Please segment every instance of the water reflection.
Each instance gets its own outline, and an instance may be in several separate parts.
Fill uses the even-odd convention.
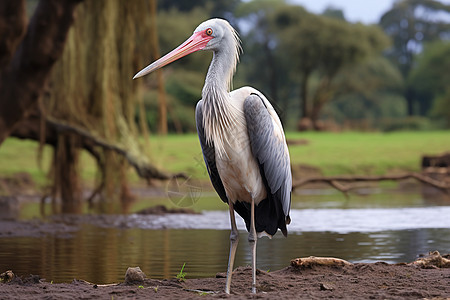
[[[85,225],[73,238],[58,238],[51,236],[40,238],[3,238],[0,247],[0,270],[11,269],[19,275],[37,274],[55,282],[70,282],[74,277],[98,283],[108,283],[122,281],[127,266],[140,266],[147,275],[156,278],[173,278],[178,272],[185,261],[185,270],[189,278],[210,276],[226,271],[229,242],[229,230],[184,230],[178,229],[158,230],[101,228]],[[282,268],[289,264],[290,259],[301,256],[331,256],[338,257],[354,262],[371,262],[376,261],[397,262],[412,261],[420,254],[432,250],[447,252],[450,247],[450,229],[418,229],[410,230],[361,233],[307,232],[289,235],[287,239],[277,234],[273,240],[260,239],[258,243],[258,268],[265,270],[274,270]],[[238,249],[236,260],[236,265],[247,265],[251,261],[246,232],[241,232],[242,237]]]

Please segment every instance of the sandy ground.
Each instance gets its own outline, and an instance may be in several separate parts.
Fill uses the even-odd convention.
[[[270,272],[258,271],[257,280],[257,294],[251,294],[251,269],[247,267],[239,267],[233,272],[232,291],[230,296],[223,292],[225,281],[225,273],[218,273],[215,278],[189,279],[180,282],[176,279],[164,280],[156,280],[147,278],[142,282],[131,284],[124,283],[109,285],[97,285],[80,280],[75,280],[71,283],[52,284],[41,280],[37,275],[24,278],[15,277],[10,282],[0,284],[0,299],[156,299],[160,298],[169,299],[204,299],[209,298],[254,299],[315,299],[330,298],[353,299],[450,299],[450,264],[446,267],[435,267],[435,263],[422,265],[414,264],[399,264],[393,265],[380,262],[371,264],[364,263],[340,265],[331,265],[289,266],[281,270]]]

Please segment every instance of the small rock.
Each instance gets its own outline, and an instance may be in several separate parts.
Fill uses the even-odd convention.
[[[332,291],[334,289],[332,285],[327,283],[320,283],[320,290],[325,291],[327,290]]]
[[[141,267],[129,267],[126,272],[125,277],[125,283],[131,284],[134,283],[142,283],[146,277],[145,273],[139,268]]]
[[[15,275],[14,274],[11,270],[9,270],[1,274],[0,275],[0,282],[4,283],[8,283],[9,282],[13,279]]]

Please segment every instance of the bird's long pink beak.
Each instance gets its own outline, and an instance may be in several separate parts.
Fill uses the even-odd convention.
[[[141,77],[174,61],[189,54],[203,49],[207,44],[214,36],[207,35],[204,31],[200,31],[195,33],[183,43],[179,46],[167,54],[138,72],[133,78],[134,79]]]

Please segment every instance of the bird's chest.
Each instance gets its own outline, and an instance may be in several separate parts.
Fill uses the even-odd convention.
[[[246,128],[234,128],[225,133],[227,140],[224,144],[225,155],[216,153],[216,163],[218,171],[228,197],[234,204],[237,201],[250,202],[254,198],[256,205],[266,197],[266,190],[260,172],[258,164],[252,153]]]

